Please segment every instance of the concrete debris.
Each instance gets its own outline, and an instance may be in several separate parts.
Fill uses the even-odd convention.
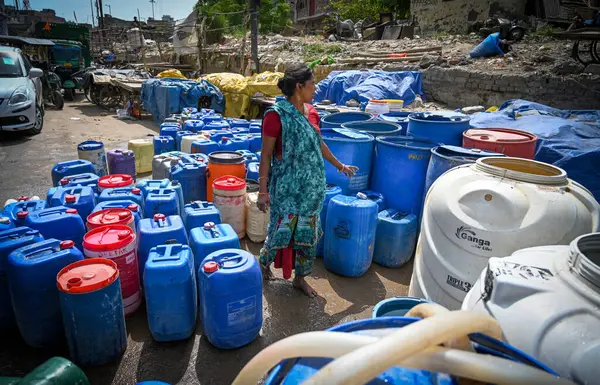
[[[472,114],[476,113],[483,112],[486,110],[484,106],[472,106],[468,107],[465,107],[461,109],[461,112],[467,114]]]
[[[582,73],[586,69],[585,65],[577,61],[573,60],[568,60],[558,64],[553,67],[552,72],[558,75],[573,75]]]
[[[424,54],[419,63],[420,68],[425,69],[430,67],[434,65],[441,65],[444,61],[440,55],[435,55],[427,54],[428,53]]]

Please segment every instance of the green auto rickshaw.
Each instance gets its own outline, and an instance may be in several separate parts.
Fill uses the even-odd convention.
[[[74,98],[75,91],[79,86],[72,76],[84,68],[83,46],[80,42],[67,40],[53,40],[55,44],[51,50],[51,63],[54,69],[54,72],[60,77],[64,91],[64,96],[66,100],[72,101]]]

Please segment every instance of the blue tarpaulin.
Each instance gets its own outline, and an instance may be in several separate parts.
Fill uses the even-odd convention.
[[[471,126],[479,128],[513,128],[536,134],[539,138],[535,156],[535,160],[552,164],[565,170],[570,178],[583,185],[600,201],[600,110],[584,110],[586,111],[561,110],[540,104],[523,100],[509,100],[503,104],[497,112],[491,113],[486,112],[475,114],[470,122]]]
[[[205,80],[196,81],[190,80],[162,78],[146,80],[142,85],[141,96],[145,109],[153,114],[155,120],[161,122],[171,114],[181,112],[184,107],[199,107],[198,102],[201,97],[207,97],[208,105],[201,106],[210,108],[219,113],[223,112],[225,104],[225,100],[222,94],[218,88]]]
[[[374,70],[365,71],[355,70],[347,71],[334,71],[325,79],[318,83],[314,99],[317,103],[325,100],[329,100],[338,105],[345,105],[346,102],[353,99],[361,103],[366,103],[370,100],[397,99],[403,100],[405,105],[412,103],[414,101],[417,94],[422,94],[422,88],[421,73],[417,72],[390,72]]]

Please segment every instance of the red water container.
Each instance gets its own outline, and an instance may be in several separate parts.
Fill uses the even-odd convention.
[[[98,181],[98,185],[99,191],[109,188],[128,187],[134,185],[134,179],[131,175],[125,174],[112,174],[105,176],[101,177]]]
[[[109,208],[92,213],[87,218],[87,222],[86,224],[88,231],[100,227],[110,225],[124,225],[130,227],[134,232],[136,231],[133,213],[129,209],[121,208]]]
[[[511,129],[495,128],[487,128],[483,129],[470,129],[463,132],[463,147],[468,148],[476,148],[503,154],[509,156],[522,158],[533,159],[535,154],[538,137],[536,135],[523,131]]]
[[[138,263],[136,248],[136,234],[130,227],[123,225],[110,225],[97,228],[90,231],[85,235],[83,243],[84,255],[88,258],[106,258],[114,261],[117,265],[121,279],[121,288],[123,300],[123,305],[126,317],[138,309],[142,301]]]

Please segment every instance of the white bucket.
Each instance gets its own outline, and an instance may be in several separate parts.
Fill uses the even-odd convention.
[[[269,220],[269,209],[266,213],[259,210],[257,205],[258,197],[258,193],[248,193],[246,200],[246,233],[251,241],[257,243],[263,242],[266,238],[267,232],[267,227]]]

